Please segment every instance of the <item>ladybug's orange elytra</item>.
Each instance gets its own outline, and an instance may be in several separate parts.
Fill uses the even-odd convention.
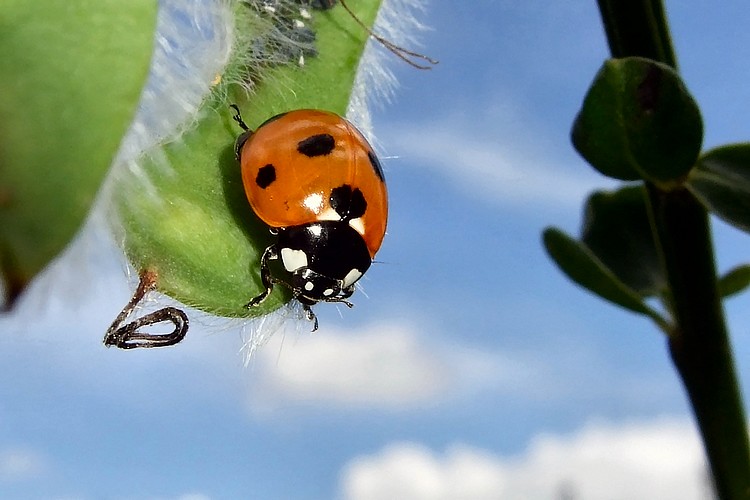
[[[366,202],[366,209],[361,218],[348,221],[364,238],[372,258],[381,246],[386,227],[388,207],[387,193],[382,168],[372,148],[360,132],[349,122],[333,113],[317,110],[295,110],[270,119],[250,135],[239,150],[244,188],[251,206],[260,219],[273,228],[304,224],[325,220],[338,220],[342,218],[331,205],[331,194],[336,187],[347,186],[360,190]]]

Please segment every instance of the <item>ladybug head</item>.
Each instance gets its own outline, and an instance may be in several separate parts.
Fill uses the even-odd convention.
[[[307,267],[303,267],[292,273],[291,286],[298,298],[304,303],[309,302],[314,303],[334,299],[340,296],[344,288],[343,280],[332,278],[319,273]]]
[[[277,245],[284,268],[291,274],[290,286],[296,296],[312,302],[325,301],[329,302],[343,300],[354,292],[353,285],[371,265],[371,259],[365,243],[360,234],[344,221],[322,221],[279,229]]]

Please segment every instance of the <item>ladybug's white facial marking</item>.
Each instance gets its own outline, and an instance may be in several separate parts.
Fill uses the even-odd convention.
[[[317,237],[320,237],[322,233],[322,228],[320,225],[314,224],[315,225],[311,225],[307,228],[310,233]]]
[[[282,248],[280,252],[282,261],[285,269],[289,272],[293,272],[303,267],[308,266],[308,258],[304,251],[287,248]]]
[[[364,274],[356,269],[352,269],[344,278],[343,283],[345,288],[350,286],[360,279],[359,278]]]

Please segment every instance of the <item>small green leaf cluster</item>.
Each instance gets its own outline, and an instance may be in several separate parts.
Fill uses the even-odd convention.
[[[703,126],[699,108],[678,73],[669,66],[640,56],[606,60],[592,83],[572,128],[572,141],[577,150],[590,165],[606,176],[628,182],[615,192],[594,192],[587,201],[580,239],[576,239],[555,228],[547,228],[543,236],[546,250],[561,270],[572,280],[597,295],[624,308],[650,317],[668,334],[672,326],[670,293],[649,207],[647,184],[662,192],[688,191],[702,203],[707,210],[742,230],[750,232],[750,143],[728,145],[701,154]],[[720,278],[718,284],[720,296],[726,297],[744,290],[750,283],[750,265],[740,265]],[[656,310],[646,299],[659,297],[670,317]]]

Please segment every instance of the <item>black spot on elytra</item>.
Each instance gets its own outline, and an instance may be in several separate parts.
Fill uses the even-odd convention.
[[[332,207],[344,221],[355,219],[364,215],[367,207],[367,203],[361,191],[357,188],[353,189],[350,185],[344,185],[334,188],[331,193],[329,200]]]
[[[276,173],[274,165],[268,164],[259,169],[255,182],[262,189],[266,188],[273,183],[276,179]]]
[[[380,163],[376,155],[372,151],[368,151],[368,157],[373,168],[376,174],[381,181],[384,182],[384,174]]]
[[[299,142],[297,148],[298,152],[306,156],[311,157],[321,156],[330,154],[333,150],[335,146],[335,140],[330,134],[318,134],[309,137]]]

